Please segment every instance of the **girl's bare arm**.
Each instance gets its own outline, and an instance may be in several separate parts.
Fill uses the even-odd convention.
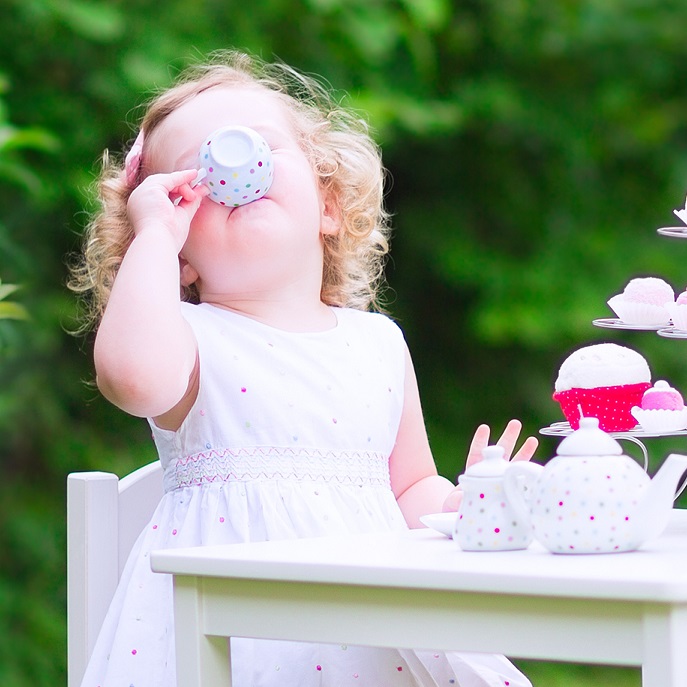
[[[426,514],[440,512],[444,501],[454,487],[450,481],[438,475],[430,447],[423,418],[416,378],[409,352],[406,350],[406,370],[404,390],[404,407],[395,446],[390,458],[390,472],[392,488],[405,519],[410,527],[421,527],[419,517]]]
[[[153,175],[144,180],[131,194],[128,207],[130,219],[134,227],[135,237],[121,264],[96,338],[94,354],[98,385],[103,394],[114,404],[133,415],[155,417],[170,411],[187,395],[196,365],[196,341],[190,328],[181,315],[179,253],[188,234],[190,222],[207,190],[203,186],[193,190],[189,184],[195,175],[194,169],[170,174]],[[180,196],[181,200],[176,205],[171,199]]]
[[[438,474],[430,448],[422,413],[417,383],[410,356],[407,352],[404,408],[395,447],[390,458],[390,468],[392,488],[409,527],[422,527],[419,519],[422,515],[458,509],[462,496],[462,490]],[[482,449],[488,444],[490,432],[488,425],[480,425],[473,438],[467,459],[467,466],[481,460]],[[521,424],[518,420],[511,420],[497,443],[504,446],[506,459],[512,454],[520,434]],[[529,460],[537,447],[537,438],[528,437],[512,460]]]

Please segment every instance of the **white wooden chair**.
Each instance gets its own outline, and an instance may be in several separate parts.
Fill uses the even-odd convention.
[[[84,672],[128,555],[139,534],[151,517],[163,493],[162,469],[158,460],[133,472],[120,480],[115,474],[102,472],[71,473],[67,480],[67,569],[68,591],[67,607],[68,643],[68,687],[79,687]]]

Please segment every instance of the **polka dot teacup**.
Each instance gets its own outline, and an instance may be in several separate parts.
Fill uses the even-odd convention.
[[[273,166],[271,150],[261,135],[249,128],[240,126],[229,126],[214,131],[202,144],[199,154],[199,165],[207,173],[203,182],[210,188],[209,198],[219,204],[231,207],[237,207],[262,198],[270,188],[273,176]]]

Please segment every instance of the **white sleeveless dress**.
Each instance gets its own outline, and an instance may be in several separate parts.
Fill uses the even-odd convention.
[[[403,402],[405,344],[399,328],[383,315],[334,308],[338,326],[319,333],[289,333],[214,306],[183,304],[183,311],[198,339],[201,373],[198,399],[177,433],[151,426],[164,472],[165,495],[132,551],[81,686],[86,687],[176,687],[171,576],[151,572],[148,553],[157,549],[405,529],[406,525],[390,487],[388,460],[395,443]],[[506,687],[527,687],[530,682],[503,656],[384,649],[243,639],[232,639],[233,687]]]

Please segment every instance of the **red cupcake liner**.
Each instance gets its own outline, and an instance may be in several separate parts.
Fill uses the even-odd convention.
[[[599,419],[599,428],[608,432],[629,430],[637,426],[637,421],[630,412],[633,406],[640,405],[644,392],[652,386],[649,382],[633,384],[592,388],[593,389],[576,388],[554,393],[553,397],[560,405],[566,419],[575,431],[579,428],[580,417],[595,417]]]

